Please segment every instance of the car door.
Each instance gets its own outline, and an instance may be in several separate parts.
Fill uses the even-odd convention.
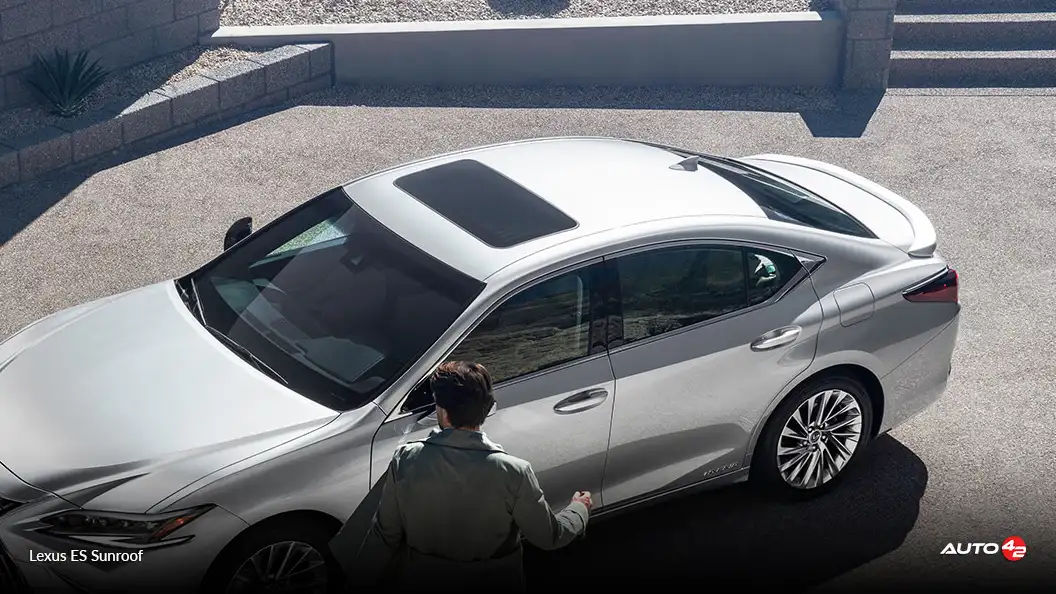
[[[609,451],[603,488],[609,505],[644,495],[676,489],[740,469],[752,431],[774,397],[813,360],[821,310],[807,274],[795,256],[779,250],[728,244],[682,243],[616,255],[607,264],[618,278],[613,284],[622,308],[622,335],[609,337],[610,357],[616,379],[617,401],[614,408]]]
[[[605,353],[605,321],[598,281],[602,266],[600,261],[540,281],[515,293],[490,312],[448,356],[447,360],[472,360],[483,364],[493,376],[496,408],[484,423],[483,431],[511,454],[530,461],[550,504],[564,506],[575,490],[590,490],[600,495],[615,385],[612,370]],[[397,445],[425,437],[437,424],[431,397],[423,381],[393,413],[376,434],[372,454],[372,477],[381,476]]]

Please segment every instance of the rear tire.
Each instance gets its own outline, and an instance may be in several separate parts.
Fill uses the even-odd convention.
[[[244,592],[301,592],[305,594],[327,594],[340,590],[341,572],[329,549],[329,544],[334,532],[324,523],[307,519],[289,518],[254,526],[235,539],[214,561],[203,582],[203,592],[210,594],[240,594]]]
[[[843,375],[833,375],[816,379],[796,388],[775,410],[768,421],[753,455],[750,476],[752,482],[775,495],[794,498],[807,498],[822,494],[833,488],[859,458],[870,442],[872,430],[872,405],[866,389],[857,379]]]

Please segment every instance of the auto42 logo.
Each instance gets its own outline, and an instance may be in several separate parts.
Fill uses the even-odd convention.
[[[1024,540],[1018,536],[1009,536],[1002,544],[992,543],[947,543],[940,553],[944,555],[976,555],[983,554],[992,555],[1001,552],[1008,561],[1019,561],[1025,557],[1027,548]]]

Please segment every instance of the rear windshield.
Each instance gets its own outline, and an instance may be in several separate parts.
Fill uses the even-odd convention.
[[[338,411],[354,408],[371,401],[419,359],[479,293],[484,285],[429,256],[373,219],[339,188],[312,200],[230,249],[214,262],[192,275],[205,324],[243,347],[277,373],[294,390]]]
[[[751,198],[763,211],[767,217],[771,219],[859,237],[876,238],[867,228],[841,209],[819,197],[754,168],[730,160],[707,157],[701,159],[700,164],[733,184]]]
[[[543,199],[484,164],[474,160],[465,159],[422,170],[396,179],[394,184],[441,215],[492,247],[506,248],[539,237],[576,227],[574,220]]]

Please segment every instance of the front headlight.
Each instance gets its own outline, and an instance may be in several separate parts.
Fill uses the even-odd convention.
[[[48,526],[40,530],[48,534],[83,541],[111,546],[141,549],[146,548],[154,548],[182,543],[192,539],[191,535],[167,539],[165,537],[207,512],[212,506],[203,506],[184,510],[155,514],[138,514],[81,510],[66,511],[43,518],[40,521]]]

